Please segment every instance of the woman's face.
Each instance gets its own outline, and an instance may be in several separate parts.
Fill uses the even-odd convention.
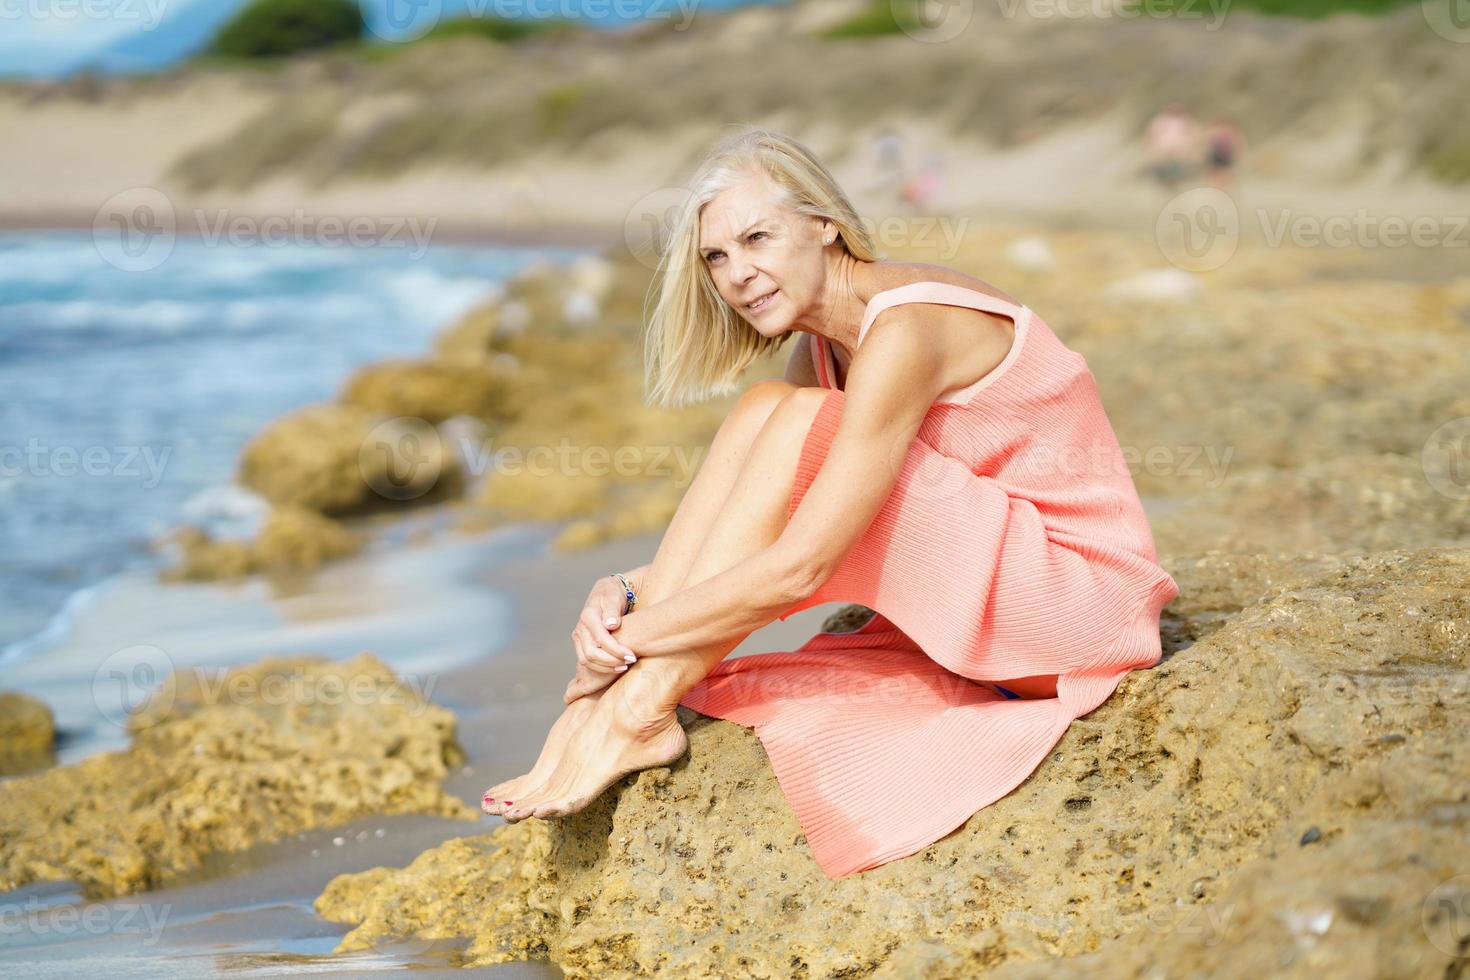
[[[757,174],[721,193],[703,208],[700,221],[700,254],[721,296],[763,336],[778,337],[790,331],[799,313],[818,298],[825,273],[823,250],[827,221],[794,213],[782,205],[776,188],[765,174]],[[751,307],[751,301],[764,297],[759,306]]]

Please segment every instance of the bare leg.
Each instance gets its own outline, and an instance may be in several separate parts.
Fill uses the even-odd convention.
[[[740,474],[751,445],[779,403],[797,387],[783,381],[759,382],[745,391],[722,423],[692,484],[684,495],[663,536],[640,591],[640,605],[648,606],[681,589]],[[483,795],[482,810],[497,816],[521,796],[522,788],[539,784],[549,777],[574,731],[584,723],[607,686],[631,672],[608,674],[579,668],[565,699],[568,706],[552,727],[536,763],[528,773],[494,785]]]
[[[687,750],[687,740],[674,712],[680,697],[744,639],[743,635],[690,652],[639,660],[599,700],[590,717],[575,731],[551,776],[527,787],[503,815],[511,823],[529,816],[552,817],[576,812],[597,798],[614,781],[631,772],[672,762]],[[687,584],[698,584],[773,543],[784,527],[801,447],[825,393],[822,389],[799,389],[783,400],[760,431],[688,575]]]

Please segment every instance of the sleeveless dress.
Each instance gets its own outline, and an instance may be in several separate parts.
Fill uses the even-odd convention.
[[[1159,613],[1180,593],[1176,582],[1157,562],[1152,532],[1086,360],[1065,346],[1033,311],[962,286],[925,280],[874,294],[859,326],[858,345],[880,311],[901,303],[936,303],[1002,314],[1016,325],[1011,350],[997,367],[969,386],[944,393],[932,404],[907,452],[894,488],[862,536],[818,590],[778,618],[824,603],[858,603],[877,613],[856,632],[819,632],[798,649],[725,659],[683,696],[681,705],[755,729],[820,869],[833,880],[913,854],[944,836],[1026,780],[1074,721],[1104,703],[1128,672],[1160,662]],[[825,339],[818,337],[812,351],[824,399],[805,438],[787,515],[793,515],[823,462],[839,426],[844,400]]]

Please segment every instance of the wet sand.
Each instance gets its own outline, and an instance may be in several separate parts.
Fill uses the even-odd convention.
[[[81,638],[46,670],[16,664],[18,687],[55,693],[103,648],[85,638],[116,635],[124,620],[139,644],[170,630],[193,654],[189,662],[245,662],[267,652],[322,652],[345,657],[361,648],[373,650],[438,703],[455,710],[468,762],[445,783],[449,792],[476,807],[485,787],[530,768],[550,726],[562,709],[561,696],[575,659],[566,637],[596,577],[650,562],[661,535],[647,533],[572,553],[545,550],[557,526],[528,523],[477,535],[446,534],[419,548],[395,542],[325,571],[299,595],[283,599],[260,595],[260,585],[240,587],[127,584],[121,593],[95,605],[77,626]],[[400,815],[370,818],[296,835],[235,854],[216,855],[197,873],[160,891],[88,904],[68,882],[36,884],[8,893],[0,904],[5,939],[0,944],[0,970],[9,975],[72,976],[100,969],[115,977],[192,977],[227,971],[240,976],[275,975],[287,970],[346,977],[412,965],[419,969],[447,968],[459,941],[413,942],[365,954],[329,955],[348,927],[323,921],[311,904],[335,875],[384,865],[400,866],[449,838],[485,833],[501,821],[486,815],[479,825],[433,817]],[[835,606],[814,608],[753,633],[732,655],[794,648],[810,637]],[[68,762],[122,740],[77,732],[74,723],[61,760]],[[528,962],[478,970],[473,974],[512,978],[561,976],[556,966]],[[64,731],[72,714],[95,713],[87,686],[83,693],[57,706]],[[448,668],[423,667],[477,642],[480,655]],[[448,570],[443,579],[420,578],[417,587],[441,597],[427,607],[410,584],[429,567]],[[179,621],[189,609],[213,627],[214,644],[204,642],[200,624]],[[285,627],[269,620],[288,611],[295,622]],[[426,628],[433,619],[445,627],[438,636]]]

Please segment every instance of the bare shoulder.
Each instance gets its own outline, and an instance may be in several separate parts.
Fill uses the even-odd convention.
[[[996,329],[985,331],[987,346],[1002,345],[1002,349],[1009,347],[1013,326],[1009,317],[972,308],[945,304],[916,302],[891,305],[879,312],[871,325],[874,332],[886,324],[906,324],[910,329],[916,326],[933,340],[956,352],[974,346],[976,324],[988,324]],[[920,263],[884,263],[885,268],[875,271],[879,282],[888,281],[874,290],[874,294],[918,282],[932,281],[945,283],[977,291],[1017,306],[1023,305],[1007,293],[980,279],[939,265]]]
[[[972,384],[998,366],[1008,354],[1014,342],[1016,325],[1006,316],[968,307],[919,302],[899,304],[886,308],[874,318],[868,336],[902,336],[907,343],[927,346],[943,362],[941,391],[950,391]],[[942,282],[981,292],[1017,306],[1022,305],[1007,293],[977,278],[938,265],[906,263],[899,267],[902,271],[884,272],[893,276],[892,285],[882,286],[879,291],[922,281]]]
[[[1021,302],[994,285],[978,278],[938,264],[910,262],[875,262],[871,271],[873,287],[872,294],[919,282],[930,281],[940,282],[975,290],[1019,306]],[[889,307],[894,310],[902,307]]]

